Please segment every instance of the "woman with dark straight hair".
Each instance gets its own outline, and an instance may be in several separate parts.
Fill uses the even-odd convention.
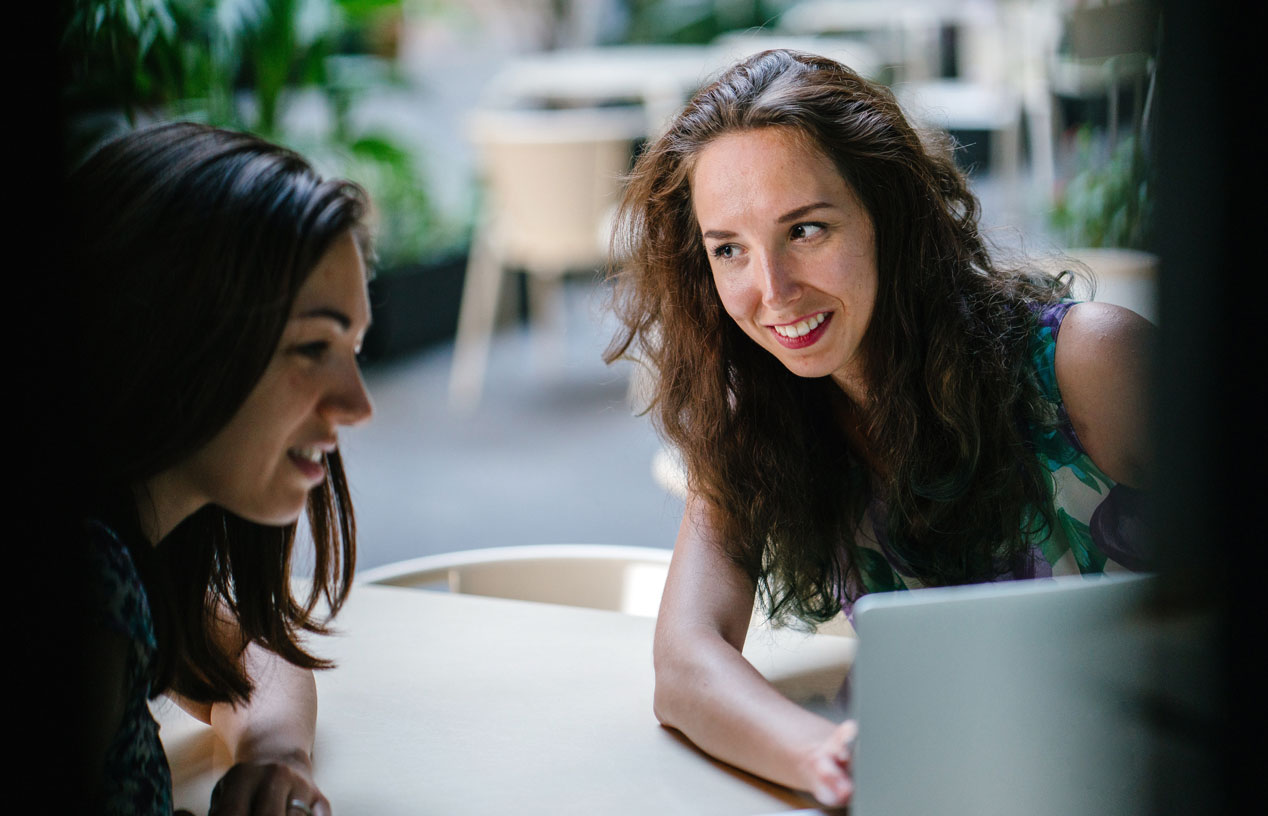
[[[216,729],[237,763],[216,786],[211,813],[330,813],[313,778],[311,756],[317,706],[312,670],[331,665],[305,649],[303,635],[324,632],[350,590],[355,558],[355,522],[337,443],[337,428],[365,420],[372,411],[356,357],[370,318],[366,290],[366,195],[352,182],[323,180],[301,156],[252,136],[189,123],[174,123],[138,130],[108,143],[72,172],[66,188],[71,232],[67,265],[80,298],[73,322],[78,371],[73,387],[78,477],[70,487],[78,543],[72,565],[86,591],[78,608],[93,671],[104,681],[96,714],[85,729],[84,791],[101,811],[134,814],[171,812],[171,778],[146,699],[165,692]],[[311,538],[311,581],[296,596],[291,584],[300,516],[306,513],[305,537]]]
[[[1126,308],[1071,300],[1071,278],[1003,264],[993,256],[978,230],[979,205],[945,147],[912,129],[890,92],[827,58],[770,50],[744,60],[698,93],[638,159],[622,202],[614,244],[617,312],[624,324],[606,358],[634,357],[653,372],[651,413],[662,435],[681,452],[688,472],[687,506],[662,600],[655,641],[655,715],[719,758],[836,806],[849,798],[852,722],[834,724],[782,698],[741,656],[755,597],[774,621],[826,622],[868,592],[1148,566],[1139,532],[1140,489],[1147,476],[1146,373],[1151,326]]]

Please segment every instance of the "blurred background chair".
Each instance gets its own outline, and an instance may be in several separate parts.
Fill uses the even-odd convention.
[[[1141,130],[1154,80],[1155,59],[1160,22],[1157,6],[1145,0],[1122,0],[1116,3],[1078,4],[1065,10],[1061,17],[1062,49],[1052,54],[1050,69],[1053,91],[1064,103],[1057,108],[1058,128],[1064,128],[1066,116],[1062,108],[1104,104],[1108,122],[1109,140],[1112,144],[1118,140],[1120,127],[1135,132]],[[1131,105],[1131,112],[1125,115],[1119,108],[1124,101]]]
[[[999,3],[976,0],[804,0],[791,6],[781,17],[780,27],[788,32],[852,38],[873,48],[880,66],[873,77],[890,84],[909,117],[920,127],[950,131],[966,146],[961,162],[985,165],[1011,192],[1021,178],[1023,132],[1031,160],[1029,181],[1038,192],[1050,191],[1054,179],[1053,118],[1046,68],[1055,49],[1058,26],[1055,0],[1029,0],[1023,3]],[[978,150],[978,142],[985,142],[986,150]]]
[[[1023,192],[1047,195],[1051,189],[1054,163],[1051,100],[1044,69],[1055,46],[1056,18],[1049,2],[1023,4],[966,3],[961,6],[939,5],[934,19],[943,45],[939,75],[896,83],[894,91],[909,116],[923,127],[938,127],[954,134],[968,153],[962,164],[985,164],[1009,193],[1008,209],[1019,209]],[[1022,178],[1024,132],[1029,159],[1030,177]],[[983,151],[974,142],[979,139],[986,143]],[[1022,181],[1028,182],[1031,190],[1022,190]]]
[[[555,110],[479,110],[468,119],[468,134],[476,147],[483,202],[472,243],[459,315],[449,389],[451,406],[459,411],[474,408],[480,400],[490,340],[496,324],[504,274],[514,269],[528,275],[529,311],[541,360],[558,358],[540,350],[545,346],[562,344],[561,284],[566,273],[598,271],[607,261],[611,217],[632,157],[633,143],[646,132],[646,116],[637,108],[614,107]]]
[[[358,583],[421,588],[445,586],[450,592],[600,609],[656,617],[672,551],[658,548],[586,544],[555,544],[489,548],[439,554],[406,560],[367,570],[357,576]]]

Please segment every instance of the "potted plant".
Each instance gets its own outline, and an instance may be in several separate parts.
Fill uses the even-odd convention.
[[[455,334],[468,255],[470,218],[447,217],[438,211],[427,193],[428,187],[414,156],[387,139],[369,133],[349,142],[350,160],[347,175],[363,184],[373,197],[376,244],[375,272],[369,287],[374,318],[362,351],[367,364],[374,365],[452,338]]]
[[[1076,162],[1077,170],[1058,192],[1051,218],[1052,225],[1067,246],[1088,247],[1116,247],[1143,250],[1147,247],[1152,212],[1151,183],[1146,155],[1135,135],[1124,136],[1115,146],[1105,147],[1103,136],[1087,124],[1081,126],[1075,137]]]
[[[80,156],[112,131],[151,119],[186,118],[256,133],[291,147],[312,160],[327,175],[351,178],[367,189],[375,206],[370,218],[376,237],[376,261],[371,293],[376,318],[366,341],[367,361],[385,360],[454,335],[465,262],[468,218],[443,218],[431,200],[418,155],[388,133],[353,128],[351,112],[361,98],[386,84],[400,82],[388,58],[378,53],[354,53],[355,49],[382,50],[384,25],[399,16],[401,0],[262,0],[253,4],[208,0],[72,0],[64,17],[62,59],[69,79],[63,93],[72,119],[70,155]],[[325,130],[288,132],[283,115],[290,91],[305,87],[319,89],[329,114]]]

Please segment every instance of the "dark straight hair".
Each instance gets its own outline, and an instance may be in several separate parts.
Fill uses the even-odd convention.
[[[131,541],[141,541],[135,491],[148,480],[196,452],[229,422],[264,372],[278,344],[297,292],[336,238],[350,232],[364,244],[365,193],[352,182],[322,179],[300,155],[251,135],[190,123],[169,123],[134,131],[106,144],[69,175],[67,190],[70,236],[67,267],[79,298],[72,323],[79,366],[69,395],[79,422],[75,458],[86,466],[71,499],[81,517],[100,517]],[[148,593],[159,647],[152,692],[171,688],[201,701],[246,700],[252,687],[237,658],[246,643],[255,640],[298,666],[314,668],[330,665],[302,648],[302,633],[328,631],[319,604],[332,616],[348,596],[355,562],[355,520],[340,457],[336,451],[327,457],[328,478],[309,495],[307,516],[314,551],[312,584],[301,600],[292,595],[290,579],[297,524],[275,527],[249,522],[215,506],[204,507],[177,526],[158,546],[131,548]],[[216,636],[217,622],[227,616],[237,619],[245,641],[229,645]]]

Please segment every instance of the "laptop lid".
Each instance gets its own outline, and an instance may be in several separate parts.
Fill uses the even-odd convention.
[[[853,816],[900,816],[914,813],[947,816],[1110,814],[1118,816],[1145,812],[1149,806],[1149,731],[1143,715],[1143,692],[1155,667],[1143,607],[1154,579],[1138,576],[1072,577],[870,594],[855,605],[855,625],[861,641],[852,673],[850,708],[860,725],[855,750]]]

